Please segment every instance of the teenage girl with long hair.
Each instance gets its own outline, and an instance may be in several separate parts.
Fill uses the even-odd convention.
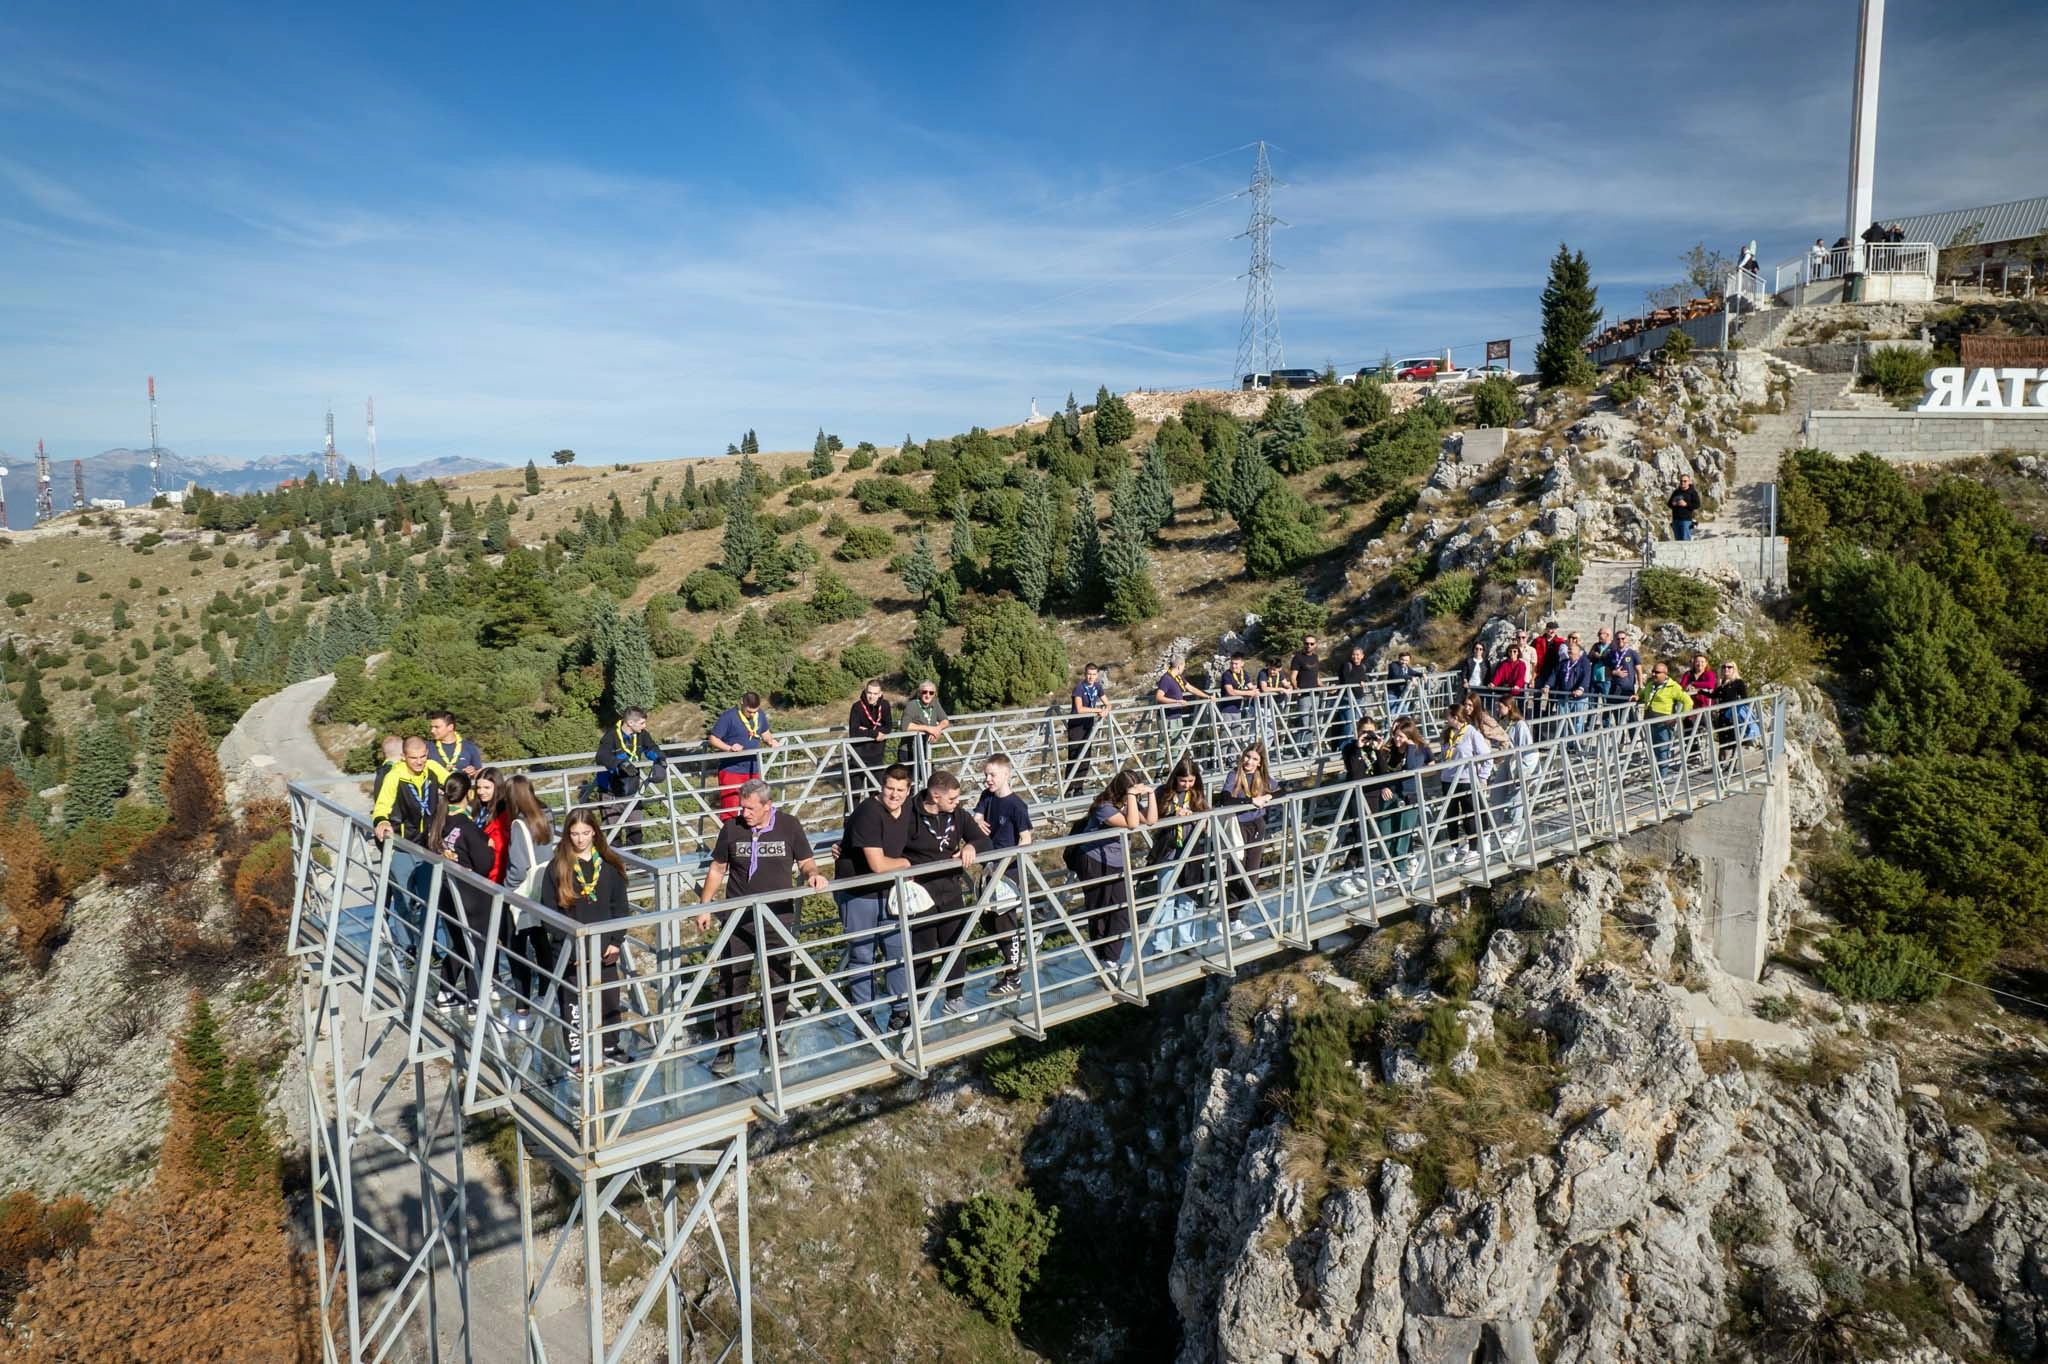
[[[449,947],[441,959],[442,986],[436,1002],[440,1008],[475,1007],[479,998],[479,974],[475,964],[488,931],[493,896],[487,889],[469,879],[444,877],[443,913]],[[429,823],[429,847],[439,850],[450,863],[488,882],[494,857],[490,842],[477,821],[471,804],[474,782],[466,775],[457,771],[443,783]]]
[[[626,891],[626,866],[608,846],[594,810],[581,806],[567,816],[562,837],[541,879],[539,903],[585,924],[623,921],[630,912]],[[611,1029],[622,1015],[621,991],[623,930],[603,934],[600,948],[601,1024],[605,1030],[603,1048],[606,1059],[623,1059],[623,1046]],[[575,973],[580,963],[563,982],[559,998],[566,1034],[567,1055],[572,1066],[581,1061],[582,1026]]]
[[[505,829],[506,847],[501,883],[510,891],[529,898],[538,898],[539,884],[549,865],[541,850],[549,847],[554,837],[552,822],[525,774],[513,774],[500,786],[493,819]],[[538,975],[534,966],[548,949],[550,935],[538,926],[510,929],[510,978],[515,999],[513,1026],[521,1030],[529,1028]]]
[[[1240,922],[1243,907],[1254,902],[1256,875],[1262,867],[1267,833],[1267,808],[1273,799],[1273,787],[1267,750],[1263,742],[1254,742],[1241,753],[1239,760],[1225,780],[1217,804],[1218,808],[1229,806],[1240,807],[1236,815],[1241,843],[1238,859],[1244,872],[1241,876],[1226,876],[1226,900],[1229,922],[1241,940],[1251,937],[1254,931]]]

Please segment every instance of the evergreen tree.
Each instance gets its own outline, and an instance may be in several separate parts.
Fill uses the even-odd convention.
[[[1314,432],[1304,407],[1285,393],[1274,393],[1260,422],[1263,434],[1263,451],[1268,463],[1283,473],[1299,473],[1315,467],[1321,462],[1321,453],[1316,444]]]
[[[1042,475],[1027,481],[1019,517],[1013,570],[1019,599],[1034,612],[1041,609],[1050,586],[1053,557],[1053,536],[1056,508],[1050,480]]]
[[[656,703],[653,651],[645,623],[639,615],[630,615],[619,620],[612,636],[608,675],[611,715],[616,716],[631,706],[651,711]]]
[[[914,542],[913,550],[903,570],[902,579],[904,587],[921,601],[927,598],[940,572],[926,534],[920,529]]]
[[[1140,462],[1136,483],[1136,509],[1148,539],[1165,526],[1172,523],[1175,514],[1172,479],[1159,442],[1155,440],[1148,443]]]
[[[1132,624],[1158,615],[1162,605],[1151,579],[1149,556],[1146,546],[1150,534],[1136,483],[1126,473],[1111,488],[1109,529],[1100,554],[1108,618],[1121,624]]]
[[[1092,498],[1085,488],[1075,501],[1068,545],[1064,597],[1071,609],[1091,613],[1102,604],[1102,548],[1099,528],[1094,515]]]
[[[1070,440],[1078,438],[1081,428],[1081,415],[1075,395],[1070,391],[1065,404],[1062,420],[1066,435]]]
[[[740,447],[740,453],[745,456],[760,453],[760,446],[756,432],[750,427],[744,435]]]
[[[51,712],[41,685],[38,667],[32,659],[24,659],[19,668],[22,675],[22,685],[16,708],[23,722],[19,747],[24,756],[34,758],[45,756],[52,751],[53,737],[50,727]]]
[[[535,461],[529,458],[524,471],[524,488],[527,495],[538,495],[541,490],[540,475]]]
[[[743,452],[737,474],[727,503],[729,507],[736,504],[751,507],[760,499],[760,470],[749,454]]]
[[[73,759],[64,806],[64,825],[68,830],[88,819],[102,819],[112,815],[116,803],[128,790],[132,754],[121,725],[110,717],[98,716],[80,738]]]
[[[682,495],[682,500],[685,508],[693,510],[702,505],[701,495],[698,488],[694,463],[685,468]]]
[[[187,844],[211,832],[219,822],[224,806],[224,783],[217,756],[203,721],[190,711],[174,723],[160,787],[169,816],[168,828],[172,837]]]
[[[833,471],[832,451],[827,438],[821,427],[818,432],[807,471],[812,478],[823,478],[829,476]]]
[[[721,547],[721,561],[725,571],[736,579],[745,579],[762,547],[762,537],[750,502],[736,497],[727,508]]]
[[[1252,508],[1271,484],[1277,481],[1260,451],[1254,431],[1246,429],[1238,432],[1238,446],[1227,473],[1222,493],[1222,507],[1241,527]]]
[[[1590,283],[1590,271],[1583,251],[1573,253],[1562,242],[1552,261],[1549,279],[1541,298],[1542,334],[1536,353],[1537,374],[1543,387],[1591,384],[1595,369],[1585,349],[1598,321],[1597,291]]]
[[[737,703],[746,686],[748,660],[744,648],[719,626],[697,651],[692,667],[692,691],[702,704],[707,722]]]
[[[1099,442],[1106,447],[1115,447],[1130,439],[1136,429],[1135,417],[1127,402],[1102,386],[1098,391],[1093,423]]]
[[[969,514],[968,502],[964,494],[957,495],[953,509],[949,553],[950,562],[957,576],[974,566],[976,552],[974,534]]]
[[[1312,526],[1318,514],[1282,480],[1272,478],[1241,521],[1242,546],[1248,573],[1253,577],[1278,578],[1294,572],[1301,564],[1326,548]]]

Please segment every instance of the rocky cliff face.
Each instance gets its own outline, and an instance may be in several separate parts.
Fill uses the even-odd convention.
[[[1219,1020],[1212,1041],[1219,1060],[1193,1128],[1171,1290],[1184,1325],[1180,1364],[1387,1361],[1685,1361],[1710,1359],[2048,1357],[2048,1194],[2032,1161],[1997,1155],[1981,1131],[1947,1117],[1933,1085],[1904,1086],[1896,1053],[1859,1030],[1860,1016],[1798,1029],[1730,1016],[1711,1026],[1748,1042],[1699,1042],[1698,994],[1684,988],[1689,889],[1683,870],[1649,873],[1612,849],[1507,895],[1499,906],[1443,912],[1447,940],[1485,912],[1493,925],[1465,1005],[1460,1054],[1422,1080],[1389,1063],[1412,1011],[1432,1006],[1429,951],[1355,952],[1338,972],[1307,973],[1273,994],[1239,1034]],[[1487,1024],[1539,1030],[1555,1049],[1557,1082],[1536,1106],[1545,1139],[1532,1150],[1477,1147],[1472,1180],[1434,1191],[1428,1141],[1460,1142],[1460,1134],[1364,1131],[1362,1147],[1388,1153],[1347,1164],[1329,1159],[1289,1115],[1294,1034],[1311,1011],[1377,1009],[1356,1075],[1369,1125],[1392,1084],[1430,1084],[1455,1103],[1459,1084],[1484,1084]]]

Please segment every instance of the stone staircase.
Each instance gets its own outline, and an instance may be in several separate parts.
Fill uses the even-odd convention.
[[[1758,415],[1754,432],[1737,434],[1733,442],[1733,468],[1729,476],[1727,494],[1714,521],[1701,527],[1701,533],[1763,534],[1767,527],[1766,489],[1774,482],[1781,455],[1801,445],[1807,411],[1839,405],[1847,375],[1816,373],[1794,368],[1793,384],[1781,413]]]
[[[1579,631],[1589,648],[1600,626],[1613,628],[1626,623],[1633,597],[1632,582],[1641,562],[1635,559],[1589,559],[1584,564],[1581,576],[1557,618],[1565,632]]]

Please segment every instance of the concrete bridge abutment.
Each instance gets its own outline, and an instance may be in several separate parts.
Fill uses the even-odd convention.
[[[1752,789],[1636,833],[1626,843],[1630,850],[1669,859],[1684,854],[1699,861],[1715,957],[1723,972],[1752,982],[1759,979],[1769,954],[1772,889],[1789,868],[1791,843],[1788,759],[1781,753],[1769,765],[1768,781]]]

